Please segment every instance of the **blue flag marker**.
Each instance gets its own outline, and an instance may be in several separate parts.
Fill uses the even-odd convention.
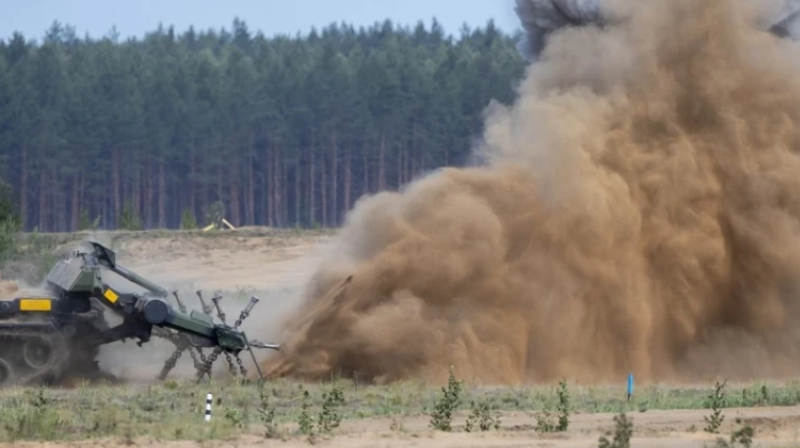
[[[633,391],[634,381],[632,373],[629,373],[627,387],[627,398],[629,402],[631,398],[633,393]]]

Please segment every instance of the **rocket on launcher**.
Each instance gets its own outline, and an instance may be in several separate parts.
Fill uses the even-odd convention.
[[[515,10],[523,28],[526,34],[517,45],[518,50],[522,56],[532,63],[537,61],[550,35],[557,30],[568,27],[593,26],[598,26],[602,27],[604,23],[620,20],[620,17],[613,17],[609,10],[612,0],[516,0]],[[766,28],[775,35],[800,41],[800,0],[779,0],[783,3],[766,22]],[[763,2],[766,0],[749,0]]]

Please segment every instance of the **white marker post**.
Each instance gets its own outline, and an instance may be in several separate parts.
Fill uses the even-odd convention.
[[[205,420],[206,422],[210,421],[211,415],[212,395],[213,394],[209,393],[207,395],[205,413]]]

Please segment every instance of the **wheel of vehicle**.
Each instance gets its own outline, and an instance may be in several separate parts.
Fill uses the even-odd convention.
[[[37,338],[25,342],[22,348],[22,356],[25,363],[31,368],[38,369],[47,365],[52,359],[54,350],[52,345],[48,340]]]
[[[13,377],[13,372],[9,363],[4,359],[0,357],[0,387],[1,387],[9,383]]]

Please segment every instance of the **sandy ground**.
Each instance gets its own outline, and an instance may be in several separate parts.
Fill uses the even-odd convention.
[[[252,290],[264,295],[268,304],[257,306],[248,331],[267,335],[296,304],[304,284],[320,259],[328,238],[295,236],[238,236],[232,233],[218,238],[202,238],[182,236],[123,240],[119,244],[119,262],[166,287],[189,291],[202,288],[209,298],[214,290]],[[600,435],[613,427],[613,414],[574,415],[567,435],[541,436],[532,429],[536,419],[524,413],[507,413],[502,415],[503,430],[496,432],[470,435],[459,430],[454,434],[434,433],[427,428],[427,418],[409,418],[402,421],[401,429],[397,430],[397,422],[390,419],[345,422],[333,438],[318,440],[316,444],[339,447],[597,447]],[[650,411],[632,414],[634,426],[633,447],[692,447],[713,446],[716,437],[703,432],[705,411]],[[754,446],[800,447],[800,407],[728,409],[722,432],[728,438],[738,415],[757,430]],[[130,343],[124,351],[114,344],[101,355],[101,360],[114,374],[134,376],[143,380],[152,379],[173,347],[155,341],[148,349],[141,349]],[[267,440],[249,436],[226,442],[167,442],[142,439],[133,441],[137,446],[158,446],[164,448],[193,447],[310,446],[305,438],[290,435],[282,440]],[[51,447],[97,446],[114,447],[129,444],[123,441],[100,440],[80,443],[19,443],[12,446]],[[177,375],[191,374],[193,370],[185,363],[174,370]],[[462,424],[466,416],[459,416],[456,420]],[[191,297],[191,306],[196,306],[196,297]],[[229,306],[238,310],[241,305]]]
[[[502,416],[503,429],[486,433],[465,433],[460,427],[453,433],[433,432],[427,428],[428,419],[413,418],[400,422],[385,419],[345,422],[333,435],[314,440],[313,444],[335,448],[410,447],[453,448],[532,447],[598,447],[598,438],[613,427],[613,414],[589,414],[573,416],[569,432],[564,434],[540,435],[533,430],[534,419],[525,413],[507,413]],[[670,447],[681,448],[714,446],[715,439],[721,436],[705,433],[703,429],[705,411],[651,411],[631,414],[634,426],[631,447],[652,448]],[[753,446],[770,447],[800,447],[800,406],[786,408],[728,409],[722,429],[722,436],[728,438],[736,418],[740,417],[756,430]],[[203,442],[177,442],[137,439],[130,441],[100,440],[76,443],[19,443],[13,446],[38,448],[85,447],[156,446],[165,448],[194,447],[248,447],[278,446],[288,448],[310,446],[309,440],[305,437],[291,435],[278,440],[268,440],[253,436],[243,436],[235,440]],[[457,418],[463,422],[462,414]]]
[[[166,237],[150,239],[129,239],[119,243],[119,261],[144,276],[162,283],[169,288],[187,288],[231,291],[239,289],[271,290],[302,285],[320,260],[328,237],[322,236],[271,236],[249,231],[240,236],[233,232],[217,237]]]

